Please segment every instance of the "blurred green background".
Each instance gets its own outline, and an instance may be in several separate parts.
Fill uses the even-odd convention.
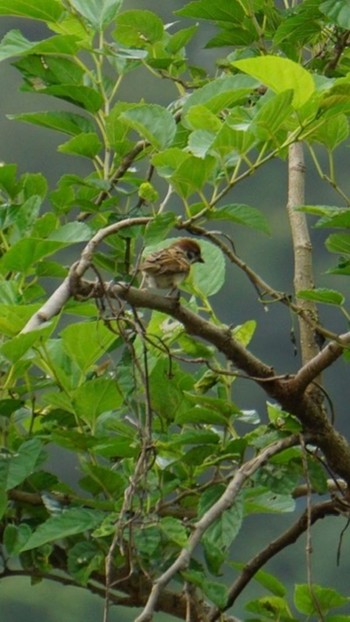
[[[229,200],[250,204],[263,210],[269,218],[272,237],[257,236],[254,232],[231,226],[230,231],[238,254],[276,289],[291,293],[293,281],[292,251],[285,207],[287,198],[287,163],[279,160],[266,166],[232,192]],[[62,136],[41,128],[8,120],[5,114],[36,110],[71,108],[44,96],[19,92],[20,76],[10,63],[5,62],[0,65],[0,161],[18,164],[19,172],[43,172],[52,188],[61,175],[68,172],[89,173],[88,163],[59,153],[56,148],[62,141]],[[236,325],[255,318],[259,324],[251,348],[253,352],[275,367],[277,372],[293,372],[300,365],[299,356],[295,356],[290,337],[292,318],[282,305],[270,305],[267,314],[258,301],[256,293],[243,274],[234,266],[227,266],[227,280],[225,289],[211,301],[223,322]],[[44,582],[31,588],[28,578],[19,577],[0,581],[0,622],[33,622],[40,619],[50,622],[89,622],[102,620],[103,601],[85,591]],[[345,524],[345,519],[323,519],[313,530],[313,576],[316,583],[332,586],[349,596],[350,540],[346,533],[343,541],[340,567],[336,567],[336,554],[340,533]],[[258,543],[265,545],[288,527],[296,517],[285,514],[281,517],[267,516],[248,519],[233,546],[232,559],[246,561],[259,550]],[[160,81],[140,69],[127,77],[122,92],[122,99],[135,102],[141,98],[166,105],[176,98],[176,89],[166,81]],[[335,407],[337,428],[350,438],[349,417],[349,368],[341,361],[325,374],[325,383]],[[269,563],[267,569],[276,574],[292,591],[295,584],[306,582],[305,538]],[[336,261],[324,251],[324,242],[327,232],[311,230],[315,252],[316,285],[335,287],[346,292],[348,287],[342,276],[334,283],[324,272]],[[197,36],[188,51],[194,64],[205,65],[210,73],[214,75],[216,56],[224,57],[230,50],[203,50],[203,45],[209,37],[209,26],[202,22]],[[307,159],[307,203],[342,205],[332,189],[318,178],[311,163]],[[257,409],[265,418],[265,399],[260,389],[243,380],[234,385],[234,401],[244,409]],[[155,10],[167,23],[179,19],[171,13],[187,3],[182,0],[168,0],[164,2],[124,0],[124,9],[137,8]],[[48,33],[42,25],[19,19],[0,18],[0,37],[13,28],[18,28],[30,39],[39,40]],[[77,482],[78,472],[72,456],[59,454],[52,457],[52,466],[68,482]],[[350,192],[348,153],[344,147],[336,157],[339,184],[345,192]],[[333,331],[347,330],[344,318],[325,307],[321,312],[321,318]],[[244,617],[242,602],[264,592],[254,581],[236,604],[235,615]],[[110,622],[128,622],[135,618],[136,612],[113,607],[110,614]],[[156,614],[155,621],[164,622],[174,619],[162,614]]]

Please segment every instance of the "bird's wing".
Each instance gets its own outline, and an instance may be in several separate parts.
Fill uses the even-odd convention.
[[[181,250],[173,249],[164,249],[148,256],[140,265],[140,270],[155,275],[164,275],[178,273],[182,273],[187,274],[190,269],[190,264],[184,255]]]

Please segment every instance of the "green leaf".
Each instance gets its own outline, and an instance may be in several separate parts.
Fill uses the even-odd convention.
[[[119,13],[123,0],[70,0],[71,5],[75,7],[80,14],[97,30],[102,30],[102,28],[114,21]]]
[[[114,32],[114,36],[118,42],[128,47],[143,48],[148,44],[152,44],[162,39],[164,30],[163,23],[161,19],[154,13],[150,11],[134,9],[121,13],[116,20],[116,28]]]
[[[350,29],[350,7],[348,3],[343,0],[327,0],[324,2],[322,2],[319,6],[320,11],[324,13],[332,22],[343,28],[347,30]]]
[[[103,520],[103,514],[94,510],[82,508],[69,508],[58,515],[50,517],[48,520],[40,524],[36,530],[22,548],[21,552],[27,551],[44,545],[45,544],[87,531],[97,527]]]
[[[40,92],[44,94],[51,95],[69,102],[75,105],[83,108],[92,113],[96,113],[101,107],[103,103],[103,99],[101,94],[92,88],[81,85],[78,86],[67,84],[61,85],[54,85],[41,89]]]
[[[222,251],[217,247],[205,240],[201,240],[200,244],[203,258],[205,263],[203,264],[195,264],[191,269],[190,277],[185,281],[193,286],[194,290],[198,292],[203,297],[211,296],[217,293],[221,288],[225,281],[225,260]],[[209,272],[208,266],[212,267]]]
[[[159,175],[169,180],[181,163],[183,163],[187,160],[189,156],[182,149],[178,148],[170,148],[152,156],[152,163],[156,168]]]
[[[158,149],[163,149],[172,143],[174,139],[176,131],[176,123],[171,113],[161,106],[154,104],[139,104],[134,106],[130,109],[123,112],[120,116],[121,120],[135,130],[152,145]]]
[[[294,511],[295,507],[295,502],[290,495],[279,494],[267,491],[263,488],[258,488],[245,492],[244,505],[245,513],[281,513]]]
[[[299,461],[293,461],[291,460],[289,464],[282,463],[272,464],[270,463],[261,468],[257,474],[255,479],[257,486],[261,485],[271,492],[283,495],[292,494],[299,481],[301,474],[301,470],[299,465]]]
[[[308,101],[315,91],[315,84],[312,74],[310,73],[299,64],[289,59],[270,55],[257,57],[232,62],[233,65],[242,71],[258,79],[265,85],[269,87],[278,94],[291,89],[293,92],[293,106],[297,109],[304,105]]]
[[[266,96],[260,100],[260,106],[253,120],[252,126],[257,135],[260,140],[267,140],[272,141],[274,147],[278,146],[279,142],[284,142],[285,138],[285,134],[282,134],[282,138],[280,141],[277,135],[277,131],[281,128],[286,120],[289,119],[292,113],[292,108],[293,90],[287,90],[272,97],[268,97]]]
[[[82,585],[86,585],[90,577],[93,572],[102,568],[104,559],[104,555],[97,542],[89,541],[82,541],[77,543],[68,550],[68,570],[69,574],[79,581]]]
[[[271,574],[263,570],[259,570],[254,576],[254,579],[257,581],[265,588],[275,595],[280,597],[284,597],[287,591],[283,583]]]
[[[116,381],[110,378],[94,378],[81,385],[74,394],[73,402],[76,412],[83,420],[88,421],[93,425],[99,415],[107,411],[114,410],[122,404],[122,397],[117,387]]]
[[[204,158],[198,158],[193,156],[189,156],[181,163],[180,163],[175,172],[171,176],[171,181],[179,193],[183,198],[187,198],[194,193],[202,190],[206,183],[209,183],[216,167],[216,159],[211,156],[207,156]]]
[[[159,552],[161,545],[161,532],[158,526],[145,526],[147,527],[137,530],[135,529],[133,534],[134,538],[134,543],[138,554],[147,559],[148,560],[154,556],[159,560]]]
[[[4,15],[8,16],[10,15],[45,21],[59,21],[63,12],[63,8],[61,2],[54,0],[0,0],[0,15]]]
[[[74,137],[65,143],[58,146],[58,151],[74,155],[86,157],[92,159],[95,157],[102,148],[102,144],[95,132],[90,132],[86,133],[82,133]]]
[[[193,2],[189,2],[185,7],[175,12],[175,14],[187,17],[192,17],[201,19],[228,22],[239,22],[243,20],[245,14],[243,8],[240,3],[228,3],[227,0],[215,0],[215,3],[211,0],[198,0]]]
[[[232,156],[234,156],[236,152],[242,155],[247,154],[256,144],[258,140],[250,124],[244,123],[237,123],[228,118],[226,122],[216,136],[212,144],[212,149],[219,153],[221,157],[227,157],[229,164],[232,162]]]
[[[184,125],[187,126],[187,115],[193,106],[204,105],[211,113],[216,114],[226,108],[230,108],[235,104],[244,103],[248,95],[259,85],[258,81],[250,77],[242,75],[237,76],[223,77],[212,80],[204,86],[194,91],[185,101],[183,108],[183,112],[182,116]],[[190,116],[189,124],[193,123],[193,116]]]
[[[220,414],[226,417],[229,417],[233,414],[240,415],[241,411],[232,401],[221,398],[204,395],[193,394],[187,391],[186,390],[185,395],[189,402],[197,406],[197,405],[215,411]]]
[[[295,586],[294,597],[294,603],[297,609],[302,613],[310,616],[313,615],[317,615],[321,612],[325,615],[333,608],[345,605],[350,601],[349,597],[345,597],[335,590],[331,588],[325,588],[317,585],[313,585],[311,590],[309,585],[305,584],[299,584]]]
[[[270,230],[268,222],[264,214],[260,210],[244,204],[230,204],[208,211],[206,215],[209,220],[220,220],[222,219],[231,221],[260,231],[267,234],[270,234]]]
[[[197,428],[194,430],[190,430],[186,429],[181,432],[181,434],[172,434],[170,439],[166,442],[159,444],[159,447],[173,447],[191,445],[200,444],[198,445],[208,444],[212,445],[219,442],[219,435],[215,432],[207,430],[202,430]]]
[[[345,300],[344,296],[338,291],[324,288],[315,288],[317,289],[305,290],[299,290],[297,293],[297,297],[301,299],[307,300],[311,300],[317,302],[334,305],[341,306],[344,304]]]
[[[215,574],[219,573],[221,565],[225,559],[227,551],[240,530],[243,519],[243,505],[240,498],[236,498],[234,504],[223,512],[219,518],[205,531],[202,541],[207,562],[210,569]],[[202,494],[199,505],[199,516],[203,516],[204,513],[211,508],[214,503],[219,500],[222,495],[225,491],[225,486],[221,485],[213,485]]]
[[[37,438],[33,438],[22,443],[16,454],[11,456],[7,455],[0,455],[0,474],[2,482],[2,486],[6,490],[10,490],[22,483],[25,479],[31,475],[37,466],[41,463],[43,456],[43,447],[41,441]]]
[[[184,120],[185,124],[189,129],[196,130],[200,129],[209,132],[210,134],[215,133],[221,129],[222,123],[217,116],[206,106],[202,104],[197,104],[190,107],[188,111]]]
[[[110,331],[100,322],[84,322],[72,324],[63,329],[61,333],[64,349],[83,372],[86,373],[93,364],[100,358],[116,339],[116,335]]]
[[[12,120],[17,120],[44,127],[68,134],[75,135],[81,134],[83,132],[94,132],[94,125],[90,120],[77,114],[63,111],[52,111],[48,112],[38,112],[7,115],[8,118]]]
[[[8,58],[22,54],[29,50],[33,47],[33,43],[24,37],[22,33],[18,30],[12,30],[7,32],[1,41],[0,46],[0,60],[4,60]]]
[[[191,40],[198,29],[198,24],[181,30],[172,35],[169,41],[166,46],[167,51],[172,54],[176,54],[185,47],[186,44]]]
[[[8,341],[3,343],[0,348],[1,353],[9,360],[13,363],[15,363],[21,359],[36,342],[43,343],[51,335],[55,328],[58,320],[47,322],[33,331],[17,335]]]
[[[81,40],[77,36],[68,34],[66,35],[55,35],[47,39],[34,43],[30,51],[31,57],[33,54],[40,55],[69,55],[73,56],[81,47]],[[82,78],[84,74],[83,70],[74,63],[66,59],[57,59],[59,58],[52,59],[46,58],[46,62],[49,68],[52,69],[61,63],[65,67],[69,66],[71,69],[75,68],[76,75]]]
[[[67,245],[82,242],[89,240],[92,234],[90,227],[84,223],[80,222],[72,222],[61,226],[60,228],[54,230],[49,236],[49,240],[52,240],[56,242],[63,242]]]
[[[67,245],[63,242],[48,240],[44,240],[32,238],[26,238],[18,241],[6,252],[0,260],[0,270],[9,270],[23,273],[27,273],[34,265],[39,260],[56,252]]]
[[[0,188],[10,195],[9,196],[13,198],[17,193],[18,189],[17,174],[17,164],[7,164],[1,163],[0,168]]]
[[[304,205],[296,208],[299,211],[323,217],[316,224],[317,227],[338,227],[350,228],[350,208],[341,208],[337,206],[311,205]]]
[[[327,147],[332,152],[339,144],[347,139],[349,135],[349,125],[348,120],[345,114],[340,114],[337,116],[324,119],[324,123],[308,136],[308,140],[319,142]]]
[[[278,596],[267,596],[248,602],[246,609],[255,614],[254,620],[264,621],[270,620],[274,622],[277,620],[282,622],[297,622],[294,616],[293,616],[285,599]]]
[[[217,582],[207,580],[203,582],[202,587],[204,594],[219,608],[223,610],[227,602],[228,596],[228,590],[226,586]]]
[[[224,511],[221,515],[206,531],[203,537],[203,543],[206,549],[209,549],[213,545],[224,551],[228,550],[228,549],[236,537],[240,530],[243,519],[243,505],[241,499],[236,499],[234,504],[228,509]]]
[[[327,239],[325,244],[327,249],[331,252],[348,255],[350,254],[350,234],[331,234]]]
[[[216,137],[215,133],[204,130],[196,130],[191,133],[189,137],[188,144],[188,149],[195,157],[204,159],[208,153],[212,146],[214,142]]]
[[[257,324],[255,320],[247,320],[243,325],[238,325],[232,330],[232,334],[235,339],[244,346],[247,347],[249,344],[256,330]]]
[[[198,406],[184,412],[179,413],[175,418],[175,423],[179,425],[188,424],[211,424],[226,425],[227,421],[226,417],[216,412],[203,407]]]
[[[18,554],[29,538],[32,532],[28,524],[24,523],[20,523],[19,525],[7,524],[4,531],[4,537],[3,535],[4,542],[8,555],[13,556],[17,556]]]
[[[147,226],[145,232],[144,240],[146,246],[151,246],[158,243],[165,238],[167,238],[169,232],[173,229],[174,225],[177,220],[176,214],[172,212],[164,212],[166,213],[157,214]]]
[[[187,531],[183,524],[181,520],[169,516],[161,518],[159,524],[161,529],[167,537],[169,541],[173,542],[182,548],[186,547],[188,540],[188,536]]]
[[[97,464],[88,463],[84,463],[83,470],[86,474],[84,477],[79,480],[79,486],[94,496],[100,495],[101,493],[106,494],[107,491],[115,500],[123,496],[126,484],[125,478],[119,473],[117,471],[111,470],[109,466],[105,467]]]

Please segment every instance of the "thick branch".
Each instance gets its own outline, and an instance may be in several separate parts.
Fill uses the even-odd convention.
[[[107,237],[117,233],[122,229],[131,226],[147,224],[153,218],[147,217],[141,217],[137,218],[129,218],[100,229],[91,239],[82,251],[80,260],[74,266],[74,272],[77,277],[81,277],[91,265],[92,257],[97,246]],[[71,295],[71,286],[70,277],[67,277],[63,282],[39,310],[37,313],[32,316],[21,332],[26,333],[36,329],[56,315],[61,312],[64,305],[69,299]]]
[[[294,255],[294,287],[296,294],[301,290],[314,288],[312,262],[312,248],[307,225],[305,214],[301,212],[296,211],[295,208],[305,203],[305,195],[304,191],[305,181],[305,167],[304,162],[303,147],[301,143],[294,143],[289,148],[289,164],[288,171],[289,175],[288,186],[288,197],[287,210],[291,229]],[[315,339],[315,332],[310,327],[310,325],[299,316],[300,343],[302,363],[306,363],[317,354],[318,348]],[[316,324],[317,320],[317,312],[316,305],[311,301],[301,300],[300,305],[304,311]]]
[[[345,480],[349,485],[350,481],[350,448],[345,438],[337,432],[328,420],[319,403],[314,399],[312,394],[299,391],[299,386],[293,377],[287,377],[275,376],[272,368],[256,357],[234,338],[229,328],[215,325],[183,306],[174,298],[155,295],[152,291],[138,289],[121,284],[114,284],[92,283],[80,280],[73,272],[71,277],[72,287],[72,293],[78,293],[84,296],[108,296],[125,300],[136,308],[141,307],[161,311],[173,317],[182,323],[187,333],[197,336],[211,343],[231,361],[259,384],[268,395],[279,402],[283,409],[297,417],[303,425],[304,430],[312,435],[314,440],[323,451],[331,469]],[[341,351],[332,354],[332,362],[341,356]],[[350,338],[347,334],[343,338]],[[316,356],[321,357],[322,353]]]

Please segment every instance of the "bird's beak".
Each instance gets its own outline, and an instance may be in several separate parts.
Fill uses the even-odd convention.
[[[204,259],[200,256],[199,257],[197,260],[197,262],[201,263],[205,263]]]

